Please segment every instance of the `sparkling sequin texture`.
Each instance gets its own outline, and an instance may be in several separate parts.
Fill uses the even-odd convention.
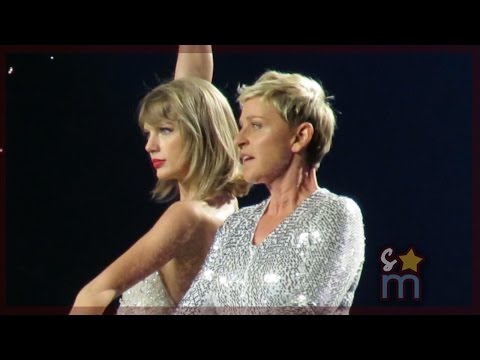
[[[124,292],[120,301],[120,306],[117,312],[118,315],[143,315],[166,314],[175,306],[167,291],[165,288],[158,272],[155,272],[143,280],[138,283],[128,290]]]
[[[229,217],[217,233],[214,243],[203,267],[177,309],[176,314],[216,313],[237,314],[283,314],[348,313],[358,284],[363,266],[365,241],[362,214],[356,203],[347,197],[336,195],[321,187],[306,199],[258,246],[252,245],[253,235],[257,223],[268,205],[268,199],[257,205],[245,208]]]

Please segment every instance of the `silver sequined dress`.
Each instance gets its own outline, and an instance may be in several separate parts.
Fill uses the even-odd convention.
[[[119,315],[145,315],[168,314],[175,306],[173,301],[167,291],[158,272],[155,272],[123,293],[117,313]]]
[[[269,202],[269,198],[257,205],[244,208],[230,216],[219,229],[205,264],[176,310],[176,314],[207,314],[211,313],[230,314],[348,314],[363,267],[365,241],[362,214],[356,203],[347,197],[336,195],[321,187],[306,199],[258,246],[252,244],[254,231]]]

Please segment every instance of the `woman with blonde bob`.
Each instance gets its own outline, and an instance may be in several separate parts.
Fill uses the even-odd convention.
[[[256,84],[239,88],[239,101],[242,107],[240,122],[241,129],[234,140],[239,147],[245,180],[253,184],[266,184],[271,196],[260,204],[244,208],[229,217],[217,232],[213,245],[202,269],[178,307],[177,314],[217,313],[222,314],[348,314],[361,275],[364,259],[364,231],[361,211],[353,200],[336,194],[318,186],[316,172],[323,158],[330,150],[336,122],[329,100],[320,84],[312,79],[301,75],[269,71],[259,78]]]
[[[233,113],[226,99],[210,82],[213,62],[209,65],[211,54],[195,54],[192,50],[183,52],[181,47],[178,59],[175,80],[159,86],[149,92],[140,104],[139,123],[148,138],[145,148],[150,157],[158,179],[153,195],[157,200],[164,201],[178,195],[179,199],[166,210],[154,226],[129,249],[80,291],[76,298],[71,314],[101,314],[112,301],[123,293],[118,314],[167,314],[181,299],[201,267],[210,247],[217,229],[238,207],[236,197],[248,193],[248,184],[242,179],[239,151],[233,141],[238,132]],[[195,61],[206,61],[207,70],[196,74]]]

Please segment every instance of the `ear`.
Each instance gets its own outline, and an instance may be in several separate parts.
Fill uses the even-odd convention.
[[[293,141],[291,147],[292,152],[297,153],[301,152],[310,142],[313,136],[314,130],[312,123],[302,123],[294,130],[294,134]]]

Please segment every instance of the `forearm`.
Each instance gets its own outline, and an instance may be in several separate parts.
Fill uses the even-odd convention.
[[[116,297],[115,290],[107,290],[100,292],[96,292],[87,285],[87,286],[80,291],[75,300],[75,302],[71,310],[70,315],[102,315],[105,310],[108,306]]]
[[[211,82],[213,78],[213,60],[212,45],[179,45],[177,61],[175,73],[175,79],[178,79],[186,77],[198,77]]]

